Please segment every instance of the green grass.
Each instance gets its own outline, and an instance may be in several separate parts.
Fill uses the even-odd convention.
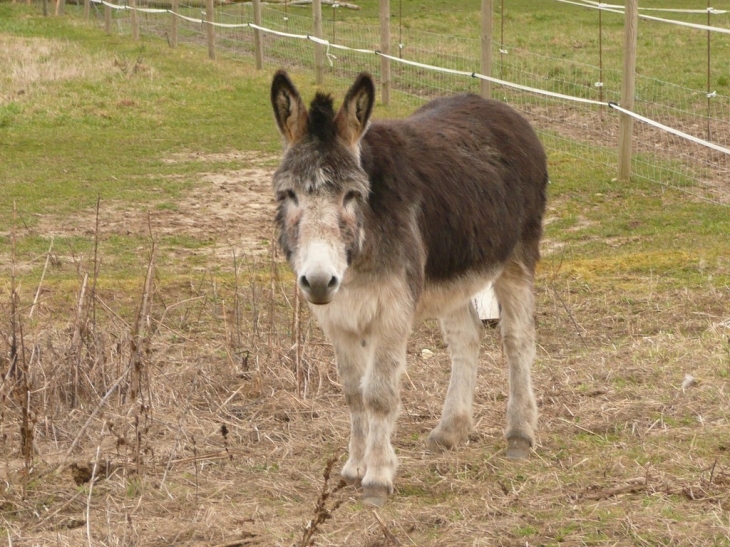
[[[623,15],[604,12],[600,40],[603,52],[599,54],[598,11],[548,0],[511,0],[505,3],[503,18],[500,2],[495,2],[493,42],[494,73],[501,74],[503,61],[506,79],[527,78],[534,87],[550,87],[557,91],[598,94],[593,85],[599,78],[598,66],[603,65],[604,98],[618,101],[623,63]],[[439,0],[411,1],[391,2],[391,47],[395,48],[402,39],[407,57],[417,55],[419,61],[471,71],[479,69],[480,1],[446,2]],[[707,33],[662,23],[641,20],[639,28],[637,99],[676,104],[689,103],[701,108],[707,84]],[[379,39],[377,0],[364,0],[360,11],[341,9],[335,12],[325,6],[323,10],[323,30],[326,38],[331,39],[334,26],[336,42],[363,47],[375,47]],[[730,39],[725,35],[713,32],[710,87],[724,94],[730,73],[724,60],[730,53]],[[300,33],[312,23],[310,9],[290,8],[286,11]],[[701,14],[675,14],[664,14],[667,18],[706,24],[706,17]],[[266,13],[270,13],[269,23],[280,28],[284,8],[268,6]],[[421,83],[437,87],[442,81],[429,73],[417,75]],[[694,98],[661,82],[688,87],[698,92]],[[230,5],[219,9],[240,14],[240,6]],[[665,3],[654,0],[641,7],[666,7]],[[503,40],[509,53],[501,57],[498,44]],[[570,32],[555,31],[570,20]],[[723,16],[715,16],[712,23],[723,27]],[[425,31],[439,35],[413,34],[409,31]],[[298,42],[297,49],[309,51],[309,47]],[[300,54],[299,62],[306,62],[307,54]],[[356,44],[349,41],[357,38],[365,40]],[[672,67],[671,76],[666,69],[669,63]],[[344,70],[354,70],[345,63]]]
[[[193,151],[202,154],[250,149],[269,155],[280,148],[280,140],[273,126],[267,92],[269,72],[254,74],[251,62],[226,60],[213,63],[200,56],[200,50],[182,46],[175,52],[160,40],[151,39],[136,44],[124,37],[106,37],[98,28],[67,17],[62,19],[38,17],[36,9],[18,5],[0,4],[0,34],[6,41],[23,39],[13,47],[16,54],[39,43],[49,45],[54,52],[50,59],[29,58],[24,64],[9,58],[0,73],[18,72],[20,77],[2,79],[0,111],[0,184],[4,195],[0,209],[0,253],[9,258],[11,250],[11,233],[15,227],[17,260],[23,262],[48,251],[50,237],[38,223],[49,215],[60,217],[92,213],[100,197],[103,210],[115,203],[148,211],[174,211],[180,197],[194,191],[201,164],[195,161],[166,161]],[[105,238],[103,245],[112,277],[129,276],[147,259],[137,251],[150,243],[142,237],[120,233]],[[57,237],[53,248],[59,253],[88,257],[94,239],[88,236],[77,238]],[[161,244],[192,249],[208,245],[208,241],[166,237]],[[23,79],[23,74],[37,68],[42,77]]]
[[[99,29],[75,19],[41,18],[34,10],[0,3],[0,32],[6,35],[60,44],[52,57],[38,62],[62,64],[64,59],[88,65],[85,77],[28,82],[0,106],[3,207],[0,229],[6,234],[1,243],[7,252],[12,222],[32,230],[41,214],[72,214],[93,209],[98,196],[104,201],[119,201],[152,210],[175,211],[175,200],[195,190],[194,174],[202,167],[196,162],[165,162],[171,156],[188,152],[211,153],[241,150],[275,153],[281,145],[269,112],[267,88],[271,70],[256,73],[249,58],[207,60],[203,50],[184,45],[173,51],[161,40],[147,37],[135,45],[127,36],[105,36]],[[722,259],[725,247],[721,236],[730,232],[727,208],[688,201],[684,195],[660,189],[654,184],[635,179],[630,186],[615,182],[610,171],[554,152],[550,159],[553,183],[550,188],[551,202],[560,204],[545,232],[548,238],[567,243],[579,270],[592,277],[614,272],[643,275],[651,271],[658,275],[674,274],[677,284],[703,284],[711,274],[714,286],[724,286],[730,278],[727,265]],[[521,13],[518,1],[510,6],[517,25],[549,25],[565,15],[566,7],[550,3],[529,14]],[[443,23],[417,13],[430,14],[439,4],[403,2],[403,17],[429,30]],[[464,2],[446,18],[449,26],[464,24],[469,33],[479,2]],[[25,256],[46,252],[48,241],[41,233],[20,240],[16,251]],[[114,254],[127,255],[140,241],[120,236],[111,243]],[[368,18],[374,14],[374,2],[365,2],[357,17]],[[607,241],[623,238],[617,250],[612,248],[610,261],[605,259]],[[313,91],[309,75],[297,79],[305,95]],[[11,213],[14,202],[19,213],[15,222]],[[189,249],[206,244],[187,242]],[[708,266],[701,273],[697,266],[701,262]],[[387,109],[380,109],[376,115],[388,115]]]
[[[0,32],[31,39],[67,41],[75,46],[61,46],[55,61],[67,55],[90,65],[91,78],[71,78],[31,83],[0,111],[0,155],[2,159],[3,209],[0,230],[10,230],[10,207],[14,200],[28,223],[33,221],[32,214],[50,211],[69,213],[93,206],[98,196],[105,200],[120,200],[133,203],[170,202],[192,188],[189,175],[196,165],[164,163],[170,155],[187,151],[212,152],[254,148],[269,152],[277,150],[280,141],[271,129],[267,95],[261,92],[268,80],[268,74],[250,78],[251,66],[246,62],[222,61],[217,64],[207,62],[184,46],[174,52],[157,39],[135,44],[124,37],[106,37],[97,29],[72,20],[44,19],[28,15],[17,17],[18,10],[4,3],[0,8]]]
[[[504,2],[504,43],[511,47],[518,47],[559,59],[598,66],[598,11],[548,0],[510,0]],[[703,90],[706,85],[706,32],[678,28],[674,25],[640,20],[637,56],[639,73],[643,76],[656,78]],[[396,35],[399,25],[409,28],[479,39],[481,0],[466,0],[458,2],[443,0],[391,0],[391,33]],[[605,12],[602,18],[603,32],[602,40],[604,69],[620,71],[623,60],[623,15]],[[726,86],[730,72],[725,60],[730,54],[730,40],[726,35],[712,33],[712,63],[713,85]],[[379,9],[377,0],[361,0],[359,11],[339,10],[338,20],[367,22],[377,24]],[[648,13],[655,16],[707,25],[706,14]],[[494,1],[494,40],[499,42],[502,34],[502,2]],[[672,7],[687,8],[686,3],[676,2],[671,4],[658,0],[649,0],[641,3],[641,8]],[[723,16],[714,16],[712,25],[725,26]],[[565,21],[570,21],[570,32],[555,32],[564,26]],[[322,14],[325,21],[332,18],[330,10],[325,9]],[[672,64],[671,78],[667,77],[666,67],[668,62]],[[293,13],[306,15],[303,9]]]

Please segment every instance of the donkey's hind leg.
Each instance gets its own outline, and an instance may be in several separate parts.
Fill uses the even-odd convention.
[[[494,290],[501,307],[501,319],[500,323],[503,344],[509,367],[509,395],[507,407],[507,424],[506,437],[508,442],[507,457],[515,459],[528,457],[530,447],[534,445],[537,420],[537,407],[532,389],[530,372],[535,355],[535,331],[533,315],[534,302],[533,287],[533,278],[534,272],[523,264],[513,259],[494,283]]]
[[[427,443],[431,450],[438,451],[451,448],[465,441],[473,429],[472,408],[481,333],[480,322],[472,303],[470,302],[450,314],[441,318],[441,328],[450,353],[452,362],[451,377],[439,425],[429,435]]]

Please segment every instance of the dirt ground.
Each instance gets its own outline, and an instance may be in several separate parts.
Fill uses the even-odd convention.
[[[393,497],[382,510],[363,506],[354,487],[338,488],[336,471],[346,458],[349,419],[334,368],[332,350],[304,308],[297,331],[291,279],[271,252],[273,205],[270,186],[272,160],[235,152],[226,157],[196,157],[194,161],[240,160],[245,169],[200,171],[194,192],[175,203],[175,209],[156,209],[149,221],[155,234],[211,238],[210,260],[228,263],[232,246],[246,259],[228,277],[202,272],[193,283],[165,283],[155,276],[133,288],[139,314],[120,311],[117,301],[129,297],[107,289],[70,307],[50,294],[37,306],[33,320],[23,318],[22,374],[9,373],[12,332],[3,326],[4,339],[1,429],[3,472],[1,529],[11,545],[219,545],[488,546],[576,545],[730,545],[730,383],[730,294],[726,289],[674,290],[663,287],[635,292],[590,285],[560,271],[543,271],[537,283],[538,358],[533,372],[540,413],[538,444],[528,462],[512,462],[503,458],[507,376],[496,330],[485,327],[475,408],[476,431],[467,445],[445,455],[428,452],[424,438],[437,422],[449,372],[448,357],[435,322],[417,326],[408,347],[409,369],[402,382],[403,408],[393,440],[401,463]],[[101,233],[148,233],[147,213],[108,203]],[[40,218],[38,230],[45,234],[93,236],[94,210],[73,220],[51,216]],[[560,250],[546,241],[545,255]]]
[[[274,204],[271,182],[276,157],[246,152],[233,152],[222,154],[202,154],[191,152],[177,154],[166,159],[166,163],[198,162],[214,164],[237,162],[246,167],[236,170],[201,172],[195,177],[195,191],[175,200],[173,207],[130,207],[126,204],[105,201],[100,212],[100,227],[101,237],[117,234],[147,236],[151,233],[156,237],[185,236],[212,242],[215,248],[229,253],[232,246],[240,247],[248,254],[265,254],[270,251],[269,244],[272,237]],[[72,236],[94,236],[96,210],[91,209],[72,217],[49,214],[40,217],[35,232],[51,237]]]

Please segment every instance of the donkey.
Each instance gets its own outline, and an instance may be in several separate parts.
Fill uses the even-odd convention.
[[[364,502],[381,506],[392,492],[397,460],[390,439],[400,402],[399,379],[405,367],[407,340],[415,320],[438,317],[452,360],[451,375],[440,422],[428,437],[427,444],[433,450],[450,449],[465,441],[473,429],[472,407],[480,340],[480,324],[471,299],[491,281],[501,308],[501,335],[509,366],[509,397],[507,405],[507,458],[526,458],[535,439],[537,410],[529,373],[535,354],[535,331],[533,317],[533,281],[539,250],[548,178],[545,152],[529,123],[506,104],[468,94],[433,100],[404,120],[370,121],[375,98],[375,85],[369,73],[359,73],[336,114],[331,96],[318,92],[307,109],[287,73],[280,69],[273,78],[270,97],[278,127],[284,139],[284,156],[273,177],[280,245],[315,318],[334,347],[338,372],[351,417],[349,456],[340,474],[350,484],[362,484]]]

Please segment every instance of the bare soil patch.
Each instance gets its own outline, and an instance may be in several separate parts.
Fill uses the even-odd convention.
[[[117,234],[147,237],[151,233],[156,237],[188,237],[210,243],[213,254],[230,257],[232,248],[242,248],[246,254],[262,254],[270,252],[275,204],[271,187],[273,157],[232,152],[224,154],[180,154],[165,160],[169,162],[202,162],[201,171],[192,177],[196,190],[172,202],[163,201],[144,207],[134,207],[122,202],[104,202],[100,214],[100,234],[102,238]],[[74,216],[50,214],[40,215],[35,231],[47,237],[76,236],[94,236],[96,210],[90,209]],[[241,169],[210,171],[205,168],[205,163],[237,162],[250,166]],[[171,252],[185,254],[185,249],[171,249]]]

